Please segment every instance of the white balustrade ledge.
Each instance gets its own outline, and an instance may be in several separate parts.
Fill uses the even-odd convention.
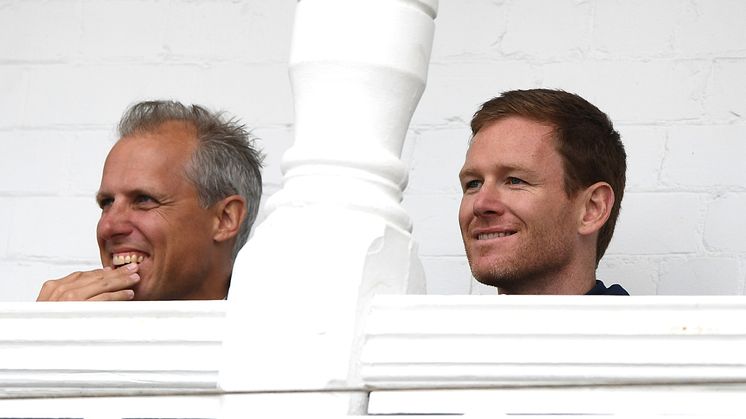
[[[102,411],[114,417],[232,417],[242,411],[266,414],[326,412],[327,399],[342,399],[355,392],[371,393],[366,412],[372,414],[457,414],[483,412],[498,413],[590,415],[596,414],[677,415],[738,414],[746,389],[746,324],[738,319],[746,317],[746,300],[741,297],[638,297],[375,296],[358,331],[362,341],[359,352],[351,354],[360,377],[347,383],[309,388],[303,370],[292,371],[283,391],[270,387],[249,392],[222,392],[219,382],[219,369],[240,365],[246,360],[221,347],[225,332],[253,335],[251,323],[241,330],[225,330],[229,302],[57,303],[16,303],[0,305],[0,417],[58,417],[63,416],[100,417]],[[273,341],[254,341],[251,345],[273,347]],[[303,348],[303,338],[297,339],[298,348]],[[346,415],[335,408],[331,414]]]

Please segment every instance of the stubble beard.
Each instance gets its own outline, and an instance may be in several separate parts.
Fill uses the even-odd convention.
[[[467,249],[467,257],[473,276],[481,283],[499,288],[502,293],[513,294],[522,294],[521,290],[531,290],[548,283],[569,264],[572,258],[569,240],[562,240],[563,233],[554,228],[544,228],[533,232],[532,237],[525,237],[526,241],[518,248],[513,250],[510,254],[495,255],[491,260],[478,266],[474,264],[474,255]],[[482,259],[487,256],[477,256]]]

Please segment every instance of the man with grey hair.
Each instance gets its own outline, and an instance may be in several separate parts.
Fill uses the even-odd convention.
[[[223,299],[227,296],[235,257],[248,238],[251,227],[256,218],[262,191],[261,169],[263,156],[254,146],[252,139],[242,124],[196,105],[186,106],[174,101],[148,101],[135,104],[126,111],[119,124],[119,138],[105,161],[101,183],[96,199],[102,211],[97,228],[97,239],[103,268],[85,272],[75,272],[63,278],[44,282],[37,301],[110,300],[170,300]]]

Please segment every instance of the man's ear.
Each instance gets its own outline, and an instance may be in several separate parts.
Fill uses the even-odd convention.
[[[215,206],[216,221],[213,239],[218,242],[225,241],[235,237],[238,233],[242,223],[247,213],[246,204],[245,200],[239,195],[231,195],[217,202]]]
[[[582,193],[583,199],[579,224],[578,232],[583,235],[589,235],[599,231],[608,219],[615,199],[614,193],[612,188],[607,182],[598,182],[585,189]]]

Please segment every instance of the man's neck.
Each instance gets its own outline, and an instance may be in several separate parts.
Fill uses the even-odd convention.
[[[584,295],[594,287],[596,282],[595,270],[595,266],[590,269],[582,270],[571,270],[567,272],[554,273],[550,275],[546,275],[540,278],[527,278],[515,280],[510,286],[498,288],[498,294],[525,295]]]
[[[227,274],[223,274],[205,278],[201,285],[198,289],[194,289],[190,292],[179,297],[179,299],[186,300],[224,300],[227,298],[231,276],[230,272]]]

